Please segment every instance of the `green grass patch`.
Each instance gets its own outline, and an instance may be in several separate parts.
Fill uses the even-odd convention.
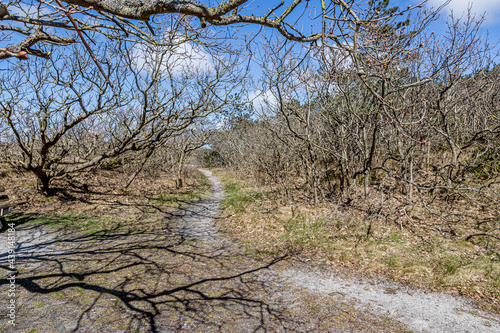
[[[118,221],[109,216],[99,216],[77,213],[73,213],[69,214],[60,215],[56,214],[38,215],[30,214],[22,214],[10,215],[5,218],[8,223],[21,224],[27,222],[35,224],[41,224],[59,229],[65,229],[70,230],[90,232],[90,233],[113,228],[118,222]]]
[[[254,203],[262,199],[263,199],[263,193],[253,190],[247,190],[243,191],[238,183],[230,182],[228,183],[224,183],[224,188],[226,195],[226,199],[223,201],[222,206],[224,208],[230,208],[235,213],[245,213],[249,204]]]

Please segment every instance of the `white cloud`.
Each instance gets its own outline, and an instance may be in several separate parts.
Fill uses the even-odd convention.
[[[213,70],[213,63],[210,55],[202,49],[199,45],[192,43],[186,42],[176,47],[173,55],[171,60],[174,65],[174,74],[180,74],[188,72],[190,73],[200,71],[205,72]]]
[[[185,42],[175,46],[161,47],[153,47],[150,45],[140,45],[133,50],[137,60],[136,67],[147,71],[151,71],[153,66],[157,64],[161,61],[161,67],[162,71],[170,71],[175,77],[184,74],[194,74],[202,72],[211,72],[214,68],[213,62],[211,56],[198,45],[190,42]]]
[[[477,19],[484,14],[486,15],[485,19],[487,24],[497,23],[500,18],[500,0],[451,0],[449,4],[446,7],[447,10],[451,11],[458,17],[467,12],[468,8],[471,7],[471,11],[475,14]],[[429,0],[429,5],[436,7],[440,6],[445,1],[441,0]]]
[[[248,96],[249,101],[252,103],[255,110],[258,114],[266,114],[270,113],[270,109],[274,109],[278,105],[278,101],[274,94],[269,90],[264,91],[260,90],[256,90],[249,93]]]

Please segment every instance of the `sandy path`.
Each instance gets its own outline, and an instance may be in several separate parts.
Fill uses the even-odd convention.
[[[455,333],[464,332],[500,332],[500,317],[482,312],[473,306],[469,300],[462,298],[440,293],[422,291],[383,281],[354,279],[300,269],[282,270],[281,275],[286,282],[298,287],[303,287],[315,293],[329,295],[334,298],[339,297],[344,301],[350,301],[357,310],[366,310],[379,315],[387,315],[392,318],[399,321],[414,332],[451,332]]]
[[[365,310],[382,315],[387,315],[401,322],[411,330],[417,332],[500,332],[500,317],[485,313],[472,306],[470,301],[464,298],[440,293],[431,293],[412,289],[393,283],[372,280],[368,281],[350,278],[345,278],[312,270],[304,267],[277,271],[276,273],[287,283],[295,287],[307,288],[311,292],[323,295],[329,295],[334,298],[341,298],[345,301],[354,301],[356,309]],[[223,198],[223,194],[221,184],[209,171],[202,171],[214,185],[214,196],[208,210],[213,217],[220,202]],[[203,220],[198,226],[202,228],[208,226],[204,234],[210,234],[213,238],[216,227]]]
[[[178,213],[173,215],[175,218],[176,222],[173,227],[174,230],[184,236],[190,238],[194,238],[203,241],[216,241],[219,239],[217,235],[218,229],[215,221],[219,214],[220,205],[225,196],[222,185],[210,171],[201,169],[199,171],[201,172],[208,178],[212,185],[212,194],[210,198],[206,200],[192,204],[188,207],[179,211]]]
[[[0,332],[287,332],[404,332],[408,330],[416,332],[500,332],[500,317],[477,310],[465,299],[448,295],[414,290],[391,283],[337,276],[316,270],[304,264],[296,265],[279,258],[256,257],[246,252],[244,248],[219,235],[216,221],[224,194],[221,183],[209,171],[201,170],[212,183],[213,195],[208,199],[181,209],[162,222],[164,227],[135,234],[123,233],[104,233],[81,235],[29,224],[20,225],[17,229],[17,255],[20,271],[17,281],[18,326],[14,328],[5,324],[6,309],[0,305]],[[7,233],[0,235],[0,267],[2,271],[0,282],[0,304],[8,303],[6,289],[8,282],[5,277]]]

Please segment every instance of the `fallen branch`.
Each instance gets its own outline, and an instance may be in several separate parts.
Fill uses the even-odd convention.
[[[486,232],[480,233],[475,233],[467,236],[466,239],[467,241],[471,239],[472,237],[481,236],[486,236],[494,238],[500,240],[500,237],[492,234],[490,233],[496,230],[500,230],[500,227],[496,227]]]

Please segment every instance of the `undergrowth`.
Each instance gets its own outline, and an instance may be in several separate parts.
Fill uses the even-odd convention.
[[[84,194],[78,186],[68,186],[62,182],[58,184],[61,189],[56,195],[48,197],[40,194],[35,191],[30,192],[31,197],[23,198],[29,205],[17,207],[14,212],[5,217],[7,222],[19,225],[28,222],[38,225],[42,224],[52,228],[70,231],[76,231],[86,234],[104,231],[113,231],[132,233],[140,232],[161,225],[165,213],[172,211],[181,205],[205,199],[210,195],[210,184],[206,177],[200,172],[196,170],[188,173],[185,180],[185,186],[181,189],[176,189],[167,177],[157,178],[151,183],[145,182],[135,184],[126,192],[121,191],[115,192],[106,191],[90,182],[89,188],[94,190]],[[119,172],[104,170],[99,171],[104,175],[98,174],[99,180],[104,179],[112,183],[117,183],[122,176]],[[72,182],[78,184],[77,180],[73,179]],[[81,179],[82,183],[89,180]]]
[[[301,204],[286,206],[273,196],[273,190],[264,186],[255,186],[249,179],[239,178],[225,170],[216,170],[226,189],[227,197],[223,204],[226,217],[224,220],[233,237],[241,241],[255,251],[284,252],[294,253],[303,258],[312,259],[330,265],[331,269],[341,269],[363,274],[368,277],[383,277],[420,288],[446,292],[457,295],[462,295],[487,302],[483,303],[484,309],[500,312],[500,256],[494,252],[481,252],[481,246],[467,241],[463,237],[445,237],[437,231],[422,227],[416,224],[409,228],[401,228],[398,224],[357,215],[352,211],[344,214],[333,214],[333,205],[326,203],[315,205]],[[469,230],[463,230],[462,235],[466,235]]]
[[[210,184],[208,180],[204,175],[197,171],[193,176],[197,186],[187,186],[183,188],[173,191],[160,193],[156,196],[150,198],[150,201],[156,203],[164,205],[168,205],[174,207],[178,207],[184,203],[187,203],[199,201],[208,198],[210,194]]]

